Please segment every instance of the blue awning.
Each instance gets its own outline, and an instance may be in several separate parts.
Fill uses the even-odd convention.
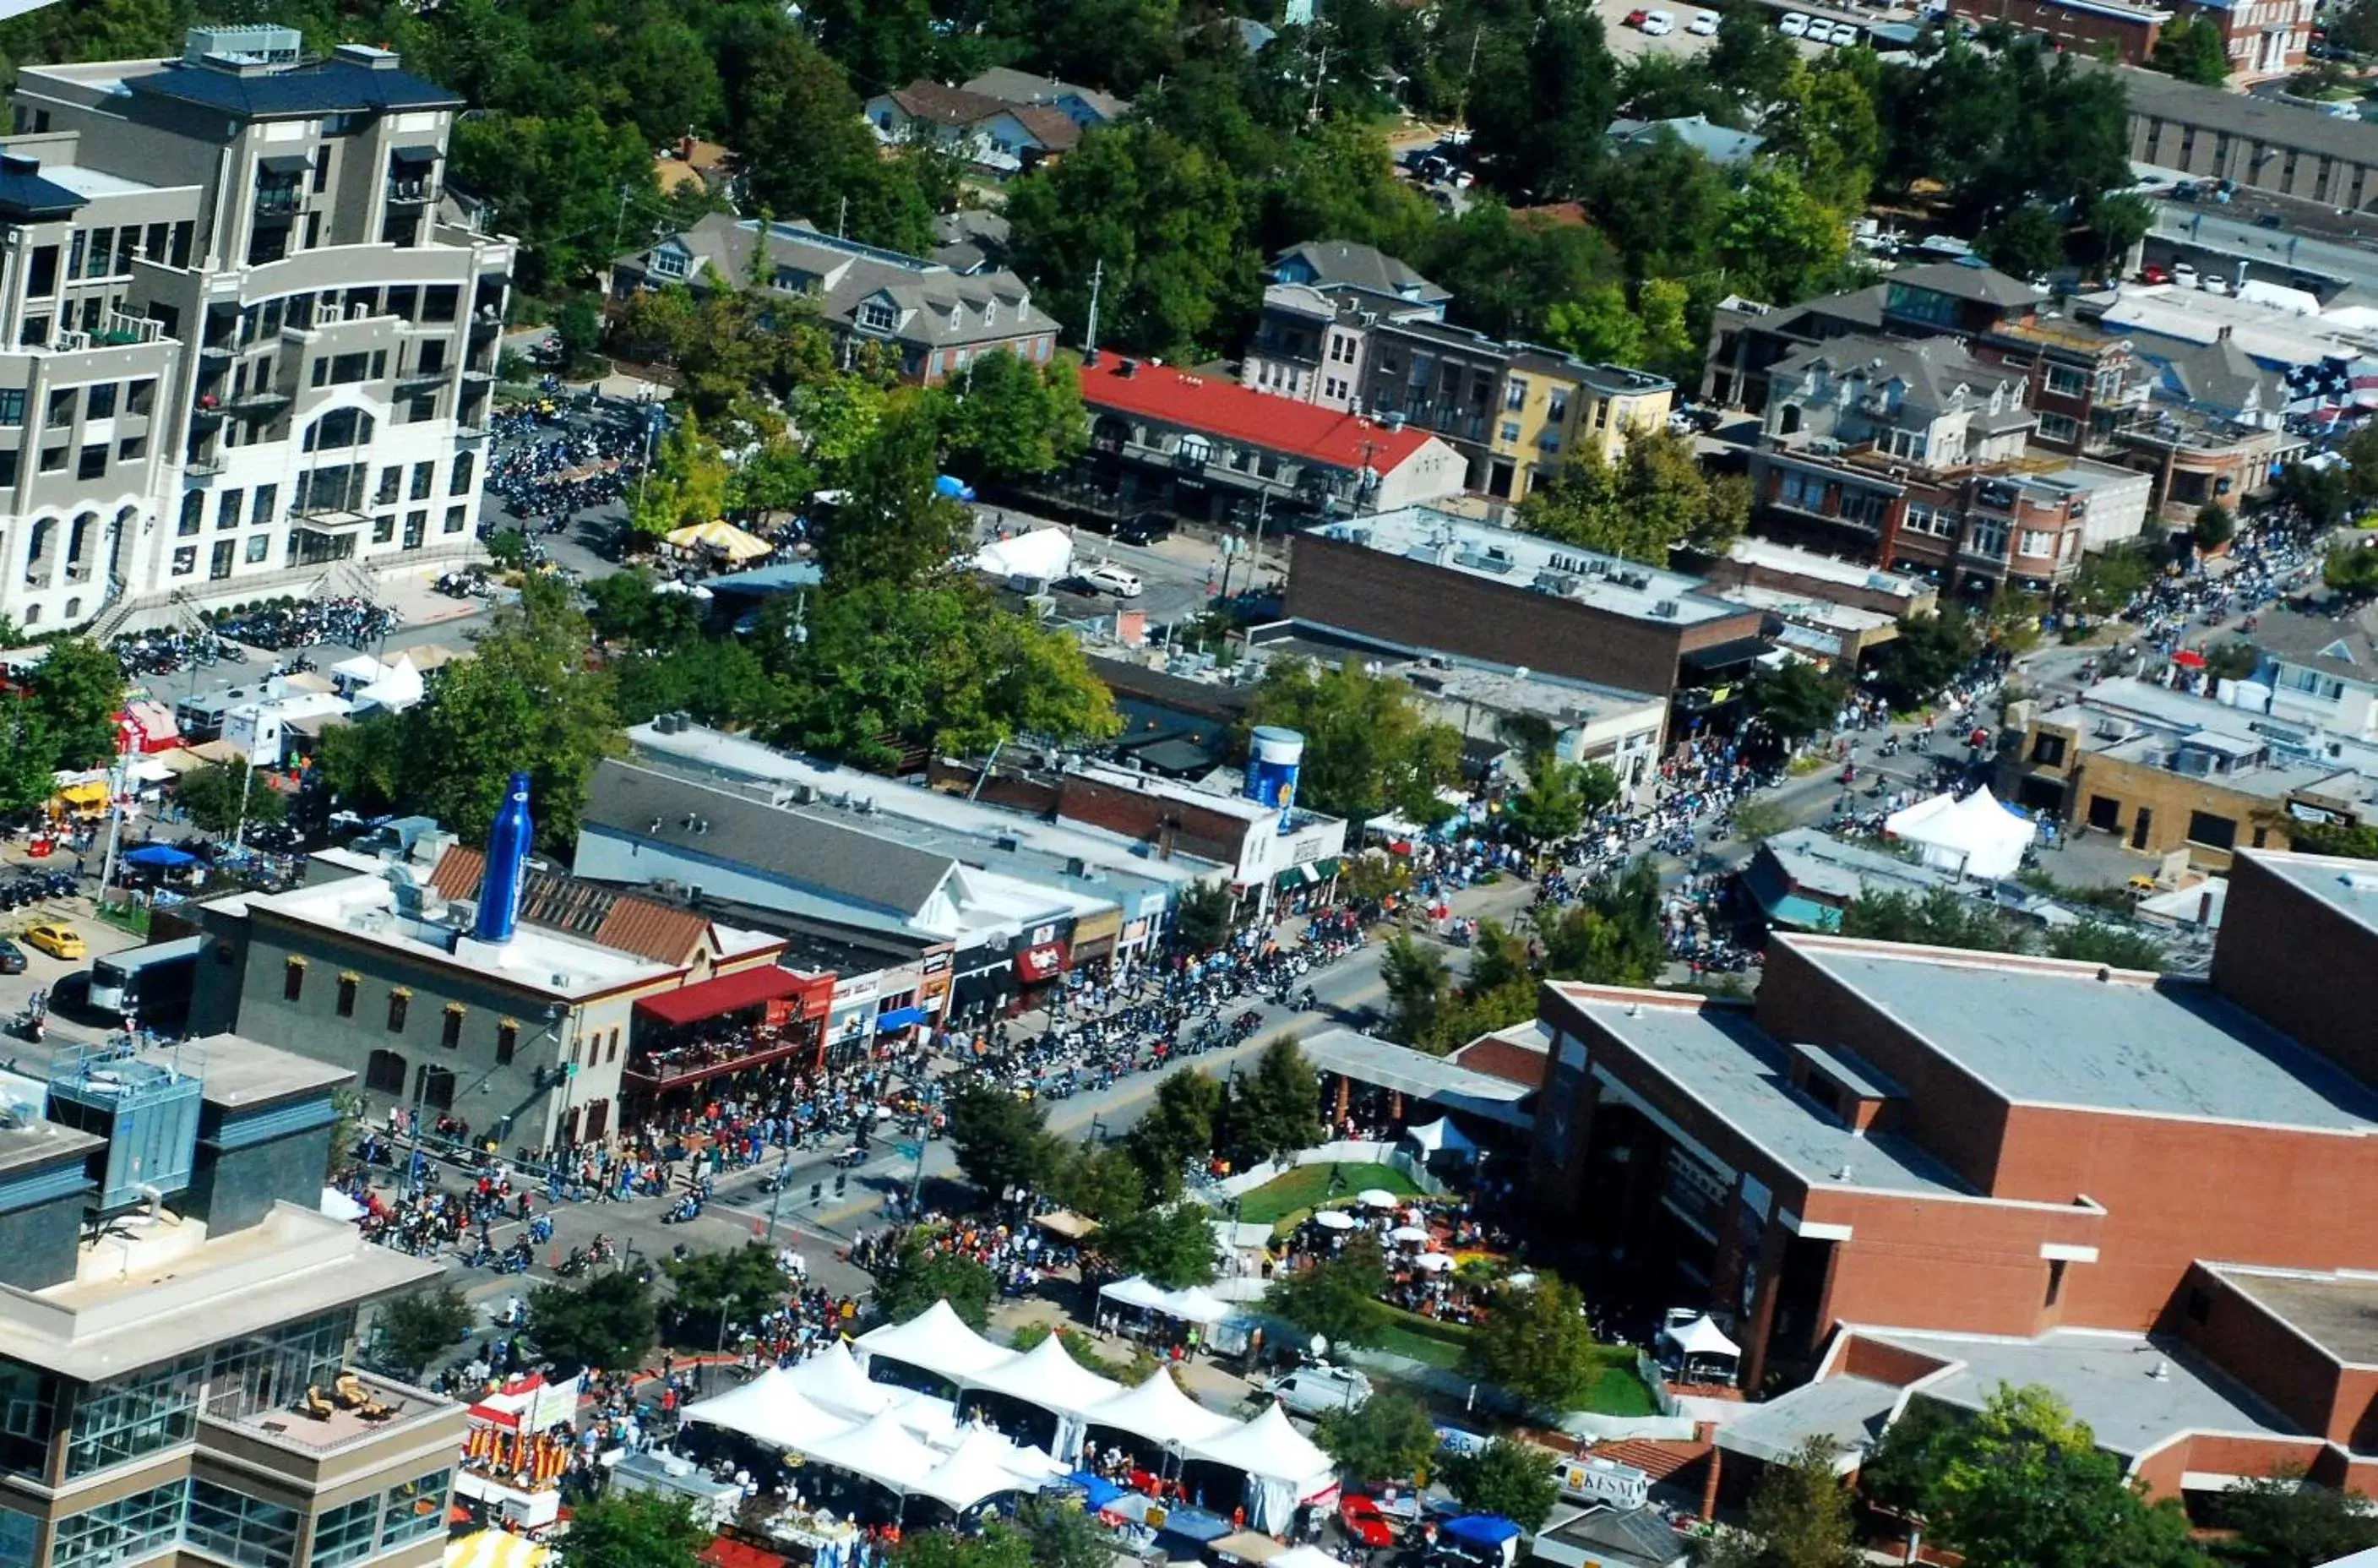
[[[913,1006],[891,1010],[879,1015],[876,1025],[880,1031],[907,1027],[924,1021],[929,1016],[922,1007]]]
[[[126,863],[145,868],[178,868],[197,863],[197,855],[168,845],[151,843],[140,846],[126,852],[123,857]]]

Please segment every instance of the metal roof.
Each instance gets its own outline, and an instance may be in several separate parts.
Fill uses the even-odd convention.
[[[459,94],[402,69],[371,67],[337,58],[292,67],[243,74],[205,66],[174,61],[150,74],[125,78],[123,85],[135,94],[187,103],[248,118],[307,116],[331,112],[378,112],[397,109],[464,107],[464,100]]]

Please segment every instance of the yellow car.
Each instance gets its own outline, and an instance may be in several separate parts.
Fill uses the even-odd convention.
[[[23,934],[23,939],[30,945],[55,958],[66,959],[82,959],[86,954],[86,945],[83,937],[71,926],[52,923],[30,925]]]

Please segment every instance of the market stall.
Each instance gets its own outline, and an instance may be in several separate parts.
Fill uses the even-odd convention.
[[[1216,1438],[1190,1443],[1186,1452],[1193,1460],[1238,1471],[1245,1478],[1243,1501],[1248,1522],[1259,1529],[1277,1534],[1289,1529],[1297,1507],[1308,1504],[1330,1505],[1339,1490],[1335,1462],[1318,1446],[1293,1428],[1281,1405],[1274,1403],[1251,1421]]]
[[[1087,1413],[1123,1393],[1123,1384],[1089,1371],[1075,1359],[1054,1333],[1039,1345],[981,1374],[960,1405],[962,1409],[985,1401],[1003,1400],[1032,1407],[1039,1419],[1034,1424],[1050,1429],[1041,1435],[1050,1453],[1068,1460],[1079,1452]]]
[[[991,1369],[1015,1358],[1015,1353],[988,1341],[962,1321],[945,1300],[937,1300],[930,1309],[904,1323],[883,1325],[858,1338],[857,1347],[868,1355],[868,1374],[879,1381],[877,1362],[890,1360],[963,1389]]]

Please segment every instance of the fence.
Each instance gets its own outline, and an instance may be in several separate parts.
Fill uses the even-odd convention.
[[[1290,1160],[1264,1162],[1216,1183],[1207,1190],[1224,1200],[1240,1197],[1296,1167],[1321,1164],[1383,1164],[1398,1171],[1427,1195],[1443,1196],[1449,1188],[1426,1169],[1424,1162],[1394,1144],[1377,1141],[1335,1140],[1299,1152]]]

